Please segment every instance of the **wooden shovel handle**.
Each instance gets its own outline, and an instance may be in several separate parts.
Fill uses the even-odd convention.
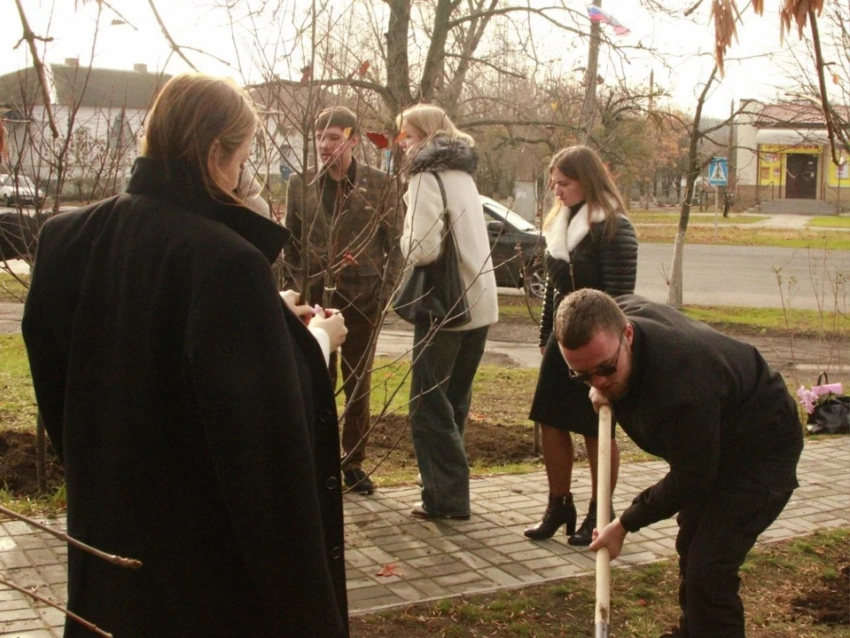
[[[601,530],[610,523],[611,485],[611,450],[612,414],[609,406],[603,405],[599,410],[597,485],[596,503],[597,509],[597,529]],[[595,616],[595,638],[608,638],[608,633],[610,610],[610,554],[606,547],[596,552],[596,593]]]

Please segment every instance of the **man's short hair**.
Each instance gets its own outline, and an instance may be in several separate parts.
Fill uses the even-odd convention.
[[[316,119],[315,128],[316,131],[321,131],[331,127],[339,127],[344,130],[350,128],[352,136],[358,133],[358,119],[355,113],[349,109],[343,106],[335,106],[323,110]]]
[[[615,301],[606,293],[592,289],[582,289],[572,293],[562,300],[556,314],[554,330],[558,343],[570,351],[585,346],[601,328],[613,334],[619,334],[624,330],[627,320],[625,315]]]

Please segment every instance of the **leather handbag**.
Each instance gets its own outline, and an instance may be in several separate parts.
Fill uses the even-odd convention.
[[[811,392],[814,398],[813,408],[807,419],[807,429],[810,434],[847,434],[850,430],[850,396],[844,395],[840,383],[830,385],[826,371],[819,375],[816,385],[812,387]]]
[[[439,174],[434,173],[440,189],[443,203],[444,229],[439,257],[432,263],[410,269],[393,302],[393,309],[404,320],[412,324],[421,324],[434,326],[439,328],[460,327],[471,321],[465,286],[460,273],[458,262],[459,257],[448,211],[445,189]]]

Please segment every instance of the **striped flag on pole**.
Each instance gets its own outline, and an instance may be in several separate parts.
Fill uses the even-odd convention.
[[[587,9],[591,21],[607,24],[613,27],[615,34],[619,36],[627,35],[631,32],[611,15],[604,11],[600,8],[595,6],[588,6]]]

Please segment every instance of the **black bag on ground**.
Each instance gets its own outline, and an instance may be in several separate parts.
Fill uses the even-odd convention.
[[[471,322],[465,287],[459,270],[457,250],[448,211],[445,190],[440,176],[434,173],[441,191],[444,209],[444,230],[440,255],[434,262],[410,269],[393,302],[393,310],[404,320],[412,324],[440,325],[439,327],[459,327]]]
[[[816,405],[812,413],[807,417],[807,431],[812,434],[845,434],[850,433],[850,396],[834,394],[820,404]],[[829,384],[827,373],[823,372],[818,378],[817,385]]]

